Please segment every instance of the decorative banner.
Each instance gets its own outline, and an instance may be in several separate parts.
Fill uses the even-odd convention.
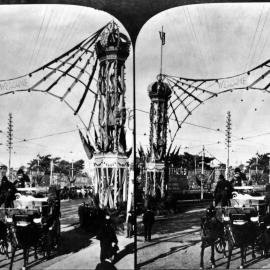
[[[26,77],[22,77],[22,78],[6,81],[0,81],[0,92],[16,91],[19,90],[24,89],[28,89],[29,87],[29,79]]]
[[[218,84],[219,90],[233,89],[236,88],[244,88],[248,87],[249,83],[248,77],[249,78],[247,74],[245,74],[238,77],[229,78],[218,80]]]

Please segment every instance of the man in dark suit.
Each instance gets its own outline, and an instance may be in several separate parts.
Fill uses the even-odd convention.
[[[230,199],[232,198],[232,194],[233,188],[230,182],[226,180],[222,174],[219,176],[219,180],[216,186],[214,194],[215,202],[215,206],[216,206],[220,203],[222,207],[225,206],[229,206],[230,204]]]
[[[97,235],[97,239],[100,240],[100,246],[101,250],[100,255],[100,262],[104,262],[106,258],[109,258],[115,255],[116,255],[118,247],[117,244],[118,244],[118,240],[114,229],[112,226],[110,216],[107,215],[105,218],[104,224],[102,225],[100,230]]]
[[[27,174],[24,173],[23,169],[19,169],[17,173],[17,178],[19,179],[14,182],[14,183],[17,188],[24,188],[26,187],[26,183],[30,184],[30,180]]]
[[[135,220],[134,213],[133,211],[129,211],[128,213],[127,224],[127,238],[133,237],[132,236],[133,231],[133,227],[135,224]]]
[[[153,225],[155,220],[153,211],[148,207],[147,208],[143,215],[144,232],[144,235],[145,241],[151,241],[151,233],[152,227]]]
[[[6,176],[3,176],[0,187],[0,207],[3,203],[5,208],[12,208],[14,207],[13,202],[16,198],[15,196],[16,190],[15,186],[10,182]]]

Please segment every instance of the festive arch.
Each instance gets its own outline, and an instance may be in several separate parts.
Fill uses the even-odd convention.
[[[28,92],[41,93],[49,95],[57,99],[67,105],[79,119],[87,131],[89,131],[92,123],[97,101],[97,91],[96,87],[98,68],[97,69],[98,60],[96,55],[95,46],[96,42],[101,39],[112,26],[112,23],[108,23],[97,31],[63,54],[30,73],[14,78],[6,80],[0,80],[0,97],[7,95],[18,93],[26,93]],[[79,111],[84,109],[91,112],[88,121],[82,119]],[[89,101],[92,103],[85,102],[87,96],[89,96]]]
[[[172,92],[171,98],[168,102],[168,120],[176,122],[177,128],[173,133],[169,128],[169,133],[171,141],[170,145],[168,149],[168,154],[171,149],[173,143],[182,125],[191,114],[201,105],[202,105],[209,100],[217,97],[222,94],[241,90],[248,91],[259,91],[267,93],[270,93],[270,82],[269,78],[270,70],[270,59],[244,73],[228,77],[209,79],[199,79],[185,78],[178,76],[166,75],[168,74],[162,75],[162,80],[168,84]]]

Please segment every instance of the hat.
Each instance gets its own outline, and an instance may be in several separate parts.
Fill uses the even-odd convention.
[[[20,169],[17,171],[17,175],[25,173],[23,171],[23,170],[24,169]]]
[[[224,175],[220,174],[219,177],[220,180],[225,180],[225,179]]]
[[[234,172],[236,173],[239,172],[240,173],[241,172],[240,168],[236,167],[238,168],[235,168]]]

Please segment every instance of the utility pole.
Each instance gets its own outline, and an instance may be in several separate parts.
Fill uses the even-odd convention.
[[[8,118],[8,122],[7,139],[7,144],[9,155],[8,169],[9,175],[9,179],[11,179],[11,155],[13,147],[13,120],[12,115],[10,112]]]
[[[202,167],[201,171],[202,175],[201,184],[201,201],[203,198],[204,189],[203,191],[204,178],[204,164],[205,152],[205,148],[203,144],[202,155]]]
[[[256,178],[258,174],[258,157],[259,155],[257,150],[256,157]]]
[[[226,136],[225,143],[227,150],[227,156],[226,173],[226,180],[229,180],[229,172],[230,156],[231,139],[231,115],[230,111],[227,112],[226,123]]]

